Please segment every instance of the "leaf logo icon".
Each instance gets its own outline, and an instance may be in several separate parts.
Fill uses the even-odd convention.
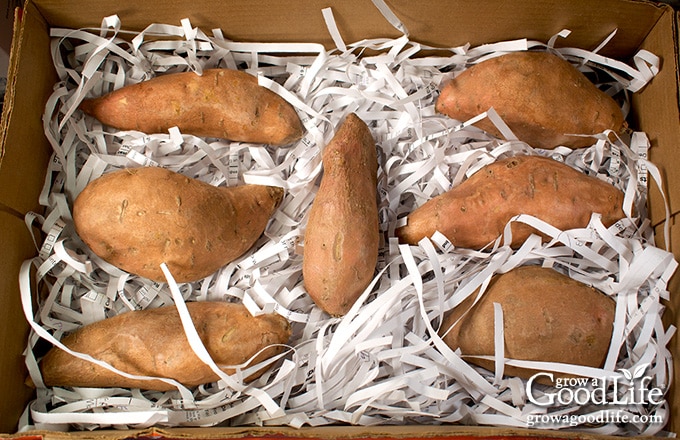
[[[618,371],[622,373],[625,378],[629,381],[631,381],[633,378],[632,372],[631,374],[630,371],[623,369],[619,369]]]
[[[636,379],[642,378],[645,372],[650,364],[648,363],[637,366],[633,372],[633,373],[625,369],[621,369],[617,370],[630,382]]]
[[[642,364],[635,369],[633,374],[632,377],[634,379],[641,378],[650,364]]]

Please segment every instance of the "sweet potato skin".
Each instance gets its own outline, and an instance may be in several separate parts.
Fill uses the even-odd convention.
[[[441,330],[447,345],[455,350],[459,348],[464,356],[494,355],[494,303],[500,303],[503,311],[504,345],[505,357],[510,359],[555,362],[594,367],[601,367],[606,357],[611,339],[615,312],[615,301],[593,288],[560,273],[553,269],[536,266],[522,266],[503,274],[494,276],[479,302],[463,316],[478,291],[457,307],[445,315]],[[537,372],[532,370],[506,365],[505,374],[528,378]],[[494,361],[469,357],[468,361],[494,372]]]
[[[304,237],[303,274],[305,288],[317,305],[331,315],[340,316],[345,315],[373,278],[378,256],[379,238],[379,224],[377,202],[377,156],[374,139],[365,123],[354,114],[349,114],[325,149],[322,158],[324,171],[319,188],[310,211]]]
[[[619,132],[624,128],[624,118],[621,109],[613,99],[599,89],[565,59],[548,52],[513,52],[489,59],[472,66],[444,85],[436,103],[436,111],[463,122],[493,107],[519,139],[536,148],[551,149],[561,145],[573,148],[579,148],[592,145],[596,140],[589,136],[581,137],[569,135],[577,134],[588,135],[601,133],[608,129]],[[486,118],[475,125],[500,138],[501,132]]]
[[[131,374],[174,379],[184,385],[190,387],[217,381],[219,377],[194,354],[184,332],[177,309],[173,306],[165,306],[160,308],[128,312],[87,325],[64,337],[61,342],[74,351],[91,355],[96,359],[104,361],[124,372]],[[197,332],[214,362],[219,366],[234,366],[245,362],[260,350],[266,348],[256,359],[255,364],[282,352],[284,347],[279,345],[265,348],[271,345],[287,343],[292,332],[286,319],[276,314],[260,315],[254,318],[242,304],[214,302],[192,302],[186,304]],[[126,378],[87,361],[81,360],[54,346],[39,363],[45,386],[111,387],[134,388],[164,391],[173,389],[172,385],[156,380],[139,380]],[[246,379],[252,381],[262,374],[264,369]],[[233,374],[234,369],[225,368],[226,374]]]
[[[283,196],[282,188],[257,185],[242,185],[234,187],[216,187],[169,170],[157,167],[141,167],[110,172],[90,182],[76,198],[73,208],[74,225],[77,233],[96,255],[125,271],[157,281],[166,281],[159,264],[166,263],[177,282],[191,282],[204,278],[248,251],[262,234]]]
[[[583,173],[553,159],[534,155],[509,157],[489,164],[452,189],[431,199],[407,215],[407,225],[397,228],[396,235],[402,243],[414,244],[438,230],[443,234],[457,247],[481,249],[500,236],[506,225],[515,215],[530,214],[562,230],[586,227],[593,212],[602,214],[602,223],[609,226],[625,216],[622,209],[623,193],[611,184]],[[533,233],[539,233],[533,227],[522,223],[513,223],[511,227],[512,235],[511,247],[518,247]]]
[[[148,133],[163,133],[175,125],[184,133],[198,136],[222,138],[230,140],[275,145],[285,145],[301,138],[303,131],[301,122],[294,108],[278,94],[258,84],[256,78],[244,72],[230,69],[208,69],[200,75],[190,72],[184,72],[161,75],[139,83],[123,87],[100,97],[82,101],[80,108],[106,125],[123,130],[136,130]]]

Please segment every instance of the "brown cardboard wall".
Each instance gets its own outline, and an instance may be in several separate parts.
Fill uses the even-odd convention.
[[[431,0],[424,4],[405,0],[392,0],[387,4],[404,24],[413,40],[438,47],[452,47],[466,44],[477,45],[506,39],[525,38],[545,40],[566,27],[573,31],[568,41],[569,45],[592,49],[616,28],[623,38],[616,38],[607,45],[604,53],[617,57],[630,55],[630,47],[639,45],[663,12],[664,8],[636,1],[603,0],[595,3],[585,0],[562,2],[543,0],[528,3],[518,2],[497,2],[492,6],[471,2],[452,2],[444,0]],[[192,24],[206,30],[221,28],[226,37],[239,41],[289,42],[296,41],[324,43],[330,49],[333,45],[320,12],[323,8],[331,6],[343,39],[348,43],[367,38],[399,36],[399,32],[391,26],[372,4],[351,2],[331,2],[316,0],[288,3],[269,0],[256,3],[257,7],[248,2],[230,2],[228,7],[216,0],[201,1],[201,8],[183,8],[179,2],[166,3],[167,7],[159,9],[154,2],[139,2],[128,7],[115,0],[73,3],[56,0],[43,0],[38,2],[40,11],[53,26],[68,27],[98,26],[104,16],[119,13],[127,29],[140,30],[152,22],[163,23],[177,23],[184,18],[189,18]],[[581,14],[573,14],[574,10],[583,10]],[[639,14],[640,8],[646,9],[645,14]],[[626,19],[634,14],[635,20]]]
[[[665,190],[671,213],[677,213],[680,208],[680,201],[677,196],[680,192],[680,170],[676,167],[670,166],[680,146],[680,115],[678,111],[680,100],[680,91],[676,85],[680,67],[678,53],[668,52],[663,60],[660,72],[646,88],[644,93],[632,95],[633,110],[630,118],[633,128],[640,129],[646,132],[651,141],[650,159],[662,169],[666,186]],[[661,25],[649,34],[641,48],[654,53],[663,53],[662,48],[677,45],[678,39],[677,29],[673,23],[673,14],[668,14],[661,18]],[[661,222],[665,215],[662,200],[658,191],[654,187],[650,193],[651,217],[655,224]],[[658,32],[660,28],[675,29],[673,33]],[[660,108],[669,109],[661,115],[654,110]]]
[[[677,292],[680,292],[680,276],[674,276],[669,284],[668,288],[671,293],[672,297],[671,301],[663,315],[665,325],[673,325],[677,326],[680,321],[680,307],[678,304]],[[677,215],[672,217],[670,221],[671,227],[671,234],[670,241],[672,249],[677,249],[680,245],[680,224],[677,223]],[[680,406],[676,404],[671,408],[669,431],[677,433],[680,429]],[[680,352],[680,339],[676,334],[671,340],[668,348],[672,353],[676,353]],[[678,402],[678,397],[680,394],[677,387],[672,387],[669,402]],[[673,379],[676,384],[680,378],[680,373],[676,367]],[[654,232],[658,235],[663,235],[663,225],[659,225]]]
[[[26,402],[32,397],[34,390],[24,385],[21,377],[26,375],[23,353],[26,346],[28,332],[19,296],[3,294],[0,298],[0,307],[8,313],[0,322],[0,332],[3,336],[0,340],[0,350],[3,354],[4,360],[0,365],[0,391],[11,398],[0,399],[0,432],[14,432],[17,428],[17,422],[23,410],[18,402]],[[33,245],[30,235],[22,218],[15,213],[8,210],[0,209],[0,239],[4,250],[0,254],[0,271],[5,274],[18,273],[20,266],[20,262],[33,256],[31,249]],[[10,292],[17,290],[18,277],[0,277],[0,292]]]
[[[28,326],[24,317],[18,292],[18,271],[22,261],[35,255],[36,250],[29,232],[23,220],[23,215],[29,211],[40,212],[38,197],[44,181],[46,167],[50,152],[49,147],[41,141],[38,148],[33,147],[33,142],[41,137],[42,127],[41,112],[35,112],[42,107],[51,90],[49,83],[56,81],[53,71],[49,66],[49,41],[45,24],[36,13],[22,14],[28,28],[34,31],[20,34],[13,42],[13,54],[20,50],[32,55],[20,60],[13,56],[10,71],[14,78],[21,77],[24,81],[16,81],[8,91],[8,100],[3,109],[3,130],[0,134],[3,155],[0,160],[0,239],[3,249],[0,253],[0,273],[5,274],[0,279],[0,309],[4,315],[0,321],[0,346],[4,360],[0,364],[0,394],[13,397],[0,400],[0,432],[15,432],[20,414],[34,392],[23,384],[26,374],[23,356],[28,334]],[[11,117],[23,119],[24,123],[5,126],[6,121]],[[18,94],[22,99],[13,99]],[[35,61],[43,60],[46,65]]]

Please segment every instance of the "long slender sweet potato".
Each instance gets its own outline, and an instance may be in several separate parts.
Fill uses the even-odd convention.
[[[520,214],[532,215],[562,230],[586,227],[593,213],[601,213],[603,225],[609,226],[625,216],[622,209],[623,193],[611,184],[580,172],[563,163],[541,156],[530,155],[512,157],[497,161],[486,166],[452,189],[429,200],[408,215],[406,225],[397,229],[396,234],[402,243],[414,244],[437,231],[443,234],[457,247],[481,249],[501,235],[508,221]],[[538,233],[533,227],[522,223],[512,223],[512,247],[520,246],[531,233]]]
[[[72,350],[89,355],[129,374],[173,379],[189,387],[217,381],[219,377],[195,355],[185,335],[177,309],[173,305],[160,308],[128,312],[87,325],[64,337],[61,342]],[[252,363],[254,365],[282,352],[283,348],[279,344],[287,344],[291,334],[289,323],[280,315],[270,314],[253,317],[242,304],[215,302],[192,302],[186,304],[197,332],[213,361],[228,374],[234,374],[234,366],[242,364],[261,350]],[[39,363],[44,382],[48,386],[105,387],[135,388],[165,391],[173,389],[172,385],[156,380],[140,380],[127,378],[95,364],[75,357],[54,346]],[[263,374],[264,369],[250,376],[246,380],[253,380]]]
[[[242,185],[234,187],[217,187],[162,168],[154,167],[143,167],[116,171],[106,174],[88,184],[75,200],[73,208],[73,218],[76,231],[93,252],[108,262],[126,271],[157,281],[166,281],[160,265],[165,261],[177,282],[190,282],[204,278],[240,256],[253,246],[264,230],[283,197],[283,188],[258,185]]]
[[[551,149],[561,145],[576,148],[592,145],[595,140],[589,136],[572,136],[597,134],[609,129],[619,133],[624,127],[623,114],[619,106],[611,97],[600,90],[583,74],[561,57],[548,52],[514,52],[486,60],[467,69],[443,86],[436,103],[436,111],[458,120],[465,121],[493,107],[517,137],[535,148]],[[502,133],[486,118],[475,125],[499,137]]]
[[[365,123],[354,114],[349,114],[323,152],[324,174],[310,211],[304,239],[303,274],[305,287],[316,304],[331,315],[345,315],[373,278],[378,256],[379,234],[377,199],[377,158],[374,139]]]
[[[460,348],[462,354],[472,363],[494,371],[494,361],[474,356],[493,356],[495,348],[494,303],[501,304],[503,316],[504,346],[504,357],[509,359],[554,362],[595,367],[601,367],[607,354],[613,329],[615,301],[595,289],[558,272],[554,269],[535,266],[523,266],[493,277],[482,297],[470,310],[471,300],[477,296],[478,291],[445,316],[441,329],[446,344],[455,350]],[[513,366],[505,366],[505,374],[528,378],[536,371]]]
[[[301,122],[294,108],[276,93],[258,84],[256,78],[244,72],[230,69],[208,69],[200,75],[190,72],[185,72],[161,75],[139,83],[121,88],[103,96],[83,101],[80,108],[106,125],[125,130],[137,130],[147,133],[161,133],[176,125],[184,133],[198,136],[223,138],[228,140],[277,145],[285,145],[301,138],[303,131]]]

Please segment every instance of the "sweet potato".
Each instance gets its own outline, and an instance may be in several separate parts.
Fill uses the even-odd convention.
[[[530,155],[506,158],[487,165],[453,188],[429,200],[407,215],[407,225],[397,228],[396,233],[402,243],[414,244],[438,231],[447,237],[453,245],[465,248],[481,249],[501,235],[508,221],[516,215],[527,214],[534,216],[562,230],[586,227],[593,213],[601,213],[603,225],[609,226],[625,216],[622,210],[623,193],[612,185],[595,177],[589,176],[563,163],[541,156]],[[516,222],[511,225],[513,248],[521,245],[531,233],[539,233],[535,229],[525,224]]]
[[[199,136],[222,138],[230,140],[275,145],[285,145],[301,138],[303,131],[301,122],[294,108],[275,92],[259,85],[255,77],[242,71],[227,69],[208,69],[201,76],[192,72],[165,74],[136,84],[123,87],[100,97],[86,100],[81,103],[80,108],[106,125],[123,130],[136,130],[148,133],[161,133],[176,125],[183,133]]]
[[[61,342],[72,350],[89,355],[129,374],[173,379],[186,386],[191,387],[216,381],[219,377],[195,355],[186,337],[176,307],[166,306],[160,308],[128,312],[87,325],[64,337]],[[186,304],[200,338],[214,362],[228,374],[234,374],[234,366],[242,364],[262,350],[250,364],[254,365],[284,351],[280,344],[287,344],[291,334],[290,326],[286,319],[276,314],[269,314],[253,317],[242,304],[218,302],[191,302]],[[157,380],[140,380],[127,378],[95,364],[75,357],[54,346],[41,360],[40,367],[46,386],[105,387],[135,388],[166,391],[173,389],[173,385]],[[263,373],[265,368],[245,379],[253,380]]]
[[[523,266],[493,277],[481,299],[470,309],[471,302],[477,295],[478,291],[453,310],[446,314],[441,329],[444,341],[454,350],[459,348],[468,361],[494,372],[494,361],[474,356],[494,356],[494,303],[500,303],[503,312],[504,356],[509,359],[554,362],[595,367],[601,367],[607,354],[613,329],[615,302],[609,297],[595,289],[558,272],[554,269],[535,266]],[[527,378],[534,374],[533,370],[506,365],[505,374]]]
[[[349,114],[325,149],[322,158],[324,171],[318,191],[311,207],[304,237],[303,276],[306,290],[318,306],[331,315],[345,315],[373,278],[378,256],[379,236],[379,224],[377,202],[377,157],[374,140],[366,124],[354,114]]]
[[[204,278],[248,251],[261,235],[283,197],[282,188],[259,185],[242,185],[234,187],[217,187],[159,167],[144,167],[116,171],[105,174],[87,185],[74,201],[73,218],[76,232],[94,253],[106,261],[126,271],[157,281],[166,281],[159,264],[165,262],[177,282],[190,282]]]
[[[608,129],[619,132],[625,127],[623,114],[617,103],[608,95],[600,90],[583,74],[566,60],[549,52],[514,52],[483,61],[467,69],[443,86],[436,103],[436,111],[463,122],[493,107],[517,137],[535,148],[551,149],[560,145],[576,148],[592,145],[596,140],[589,136],[580,137],[573,134],[588,135],[598,134]],[[475,124],[480,128],[500,138],[502,134],[487,118]]]

